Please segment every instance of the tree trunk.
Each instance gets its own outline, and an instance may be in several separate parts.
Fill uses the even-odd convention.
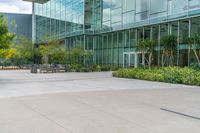
[[[188,68],[190,65],[190,58],[191,48],[189,46],[188,51]]]
[[[48,64],[48,55],[45,55],[44,58],[44,63],[47,64]]]
[[[198,64],[200,64],[200,60],[197,53],[196,49],[193,49],[195,56],[198,62]]]
[[[164,54],[162,54],[162,67],[164,67]]]
[[[142,64],[144,68],[145,66],[145,54],[143,50],[142,55]]]
[[[151,68],[152,60],[152,51],[149,55],[148,65],[150,69]]]

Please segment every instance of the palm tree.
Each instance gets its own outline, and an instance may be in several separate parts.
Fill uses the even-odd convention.
[[[193,51],[197,61],[198,61],[198,64],[200,64],[200,60],[198,55],[197,52],[198,47],[199,49],[200,43],[200,35],[196,33],[195,33],[190,37],[188,39],[188,63],[190,59],[191,49]]]
[[[176,55],[177,49],[177,37],[174,35],[169,35],[162,37],[162,38],[161,40],[163,44],[162,59],[162,66],[164,66],[167,61],[167,65],[173,65],[174,56]]]

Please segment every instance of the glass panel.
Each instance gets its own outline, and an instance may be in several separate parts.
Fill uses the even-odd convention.
[[[130,30],[130,46],[131,48],[135,48],[136,44],[136,31],[137,30],[134,29]]]
[[[199,9],[200,7],[200,0],[189,0],[189,9],[193,9],[191,10],[195,9]]]
[[[160,52],[159,41],[160,43],[159,36],[159,26],[158,25],[154,25],[153,27],[152,25],[152,36],[151,34],[152,38],[152,40],[153,40],[156,42],[156,46],[155,51],[153,55],[153,60],[152,64],[157,65],[157,67],[160,63],[159,58],[160,60]]]
[[[112,0],[112,8],[117,8],[122,6],[122,0]]]
[[[180,20],[180,24],[179,39],[179,52],[180,50],[179,55],[179,65],[182,66],[187,66],[188,64],[188,52],[187,47],[188,49],[187,40],[187,39],[189,35],[188,28],[189,30],[189,21],[187,20],[182,20],[181,22]]]
[[[135,12],[133,11],[125,13],[123,15],[123,24],[130,24],[135,22]]]
[[[111,6],[112,8],[111,4],[111,0],[103,0],[103,22],[108,21],[110,21],[111,11]]]
[[[51,38],[53,39],[55,38],[59,39],[64,37],[70,33],[75,32],[79,32],[83,31],[84,17],[84,1],[82,0],[52,0],[41,3],[35,3],[34,5],[34,9],[36,16],[36,21],[35,23],[37,31],[36,36],[36,42],[40,40],[47,40]]]
[[[136,16],[136,21],[139,21],[143,20],[148,19],[148,12],[144,12],[140,13],[137,13]]]
[[[149,10],[149,0],[136,0],[136,13],[147,11]]]
[[[173,14],[176,14],[181,13],[185,11],[187,11],[187,0],[173,0],[172,11]]]
[[[150,39],[151,37],[150,38],[151,28],[149,27],[145,27],[144,30],[144,39]]]
[[[120,22],[121,20],[121,15],[122,11],[121,13],[121,8],[116,8],[118,9],[114,9],[112,10],[112,14],[111,19],[112,23]]]
[[[155,14],[163,12],[167,10],[167,0],[151,0],[151,8],[150,12],[151,14]],[[155,6],[158,5],[160,6]]]
[[[125,12],[135,10],[135,0],[125,0],[121,1],[123,2],[123,12]]]

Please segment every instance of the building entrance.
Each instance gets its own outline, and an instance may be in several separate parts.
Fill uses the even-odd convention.
[[[123,66],[124,68],[129,67],[136,67],[134,68],[138,67],[139,62],[140,64],[140,59],[141,53],[137,52],[123,52]]]

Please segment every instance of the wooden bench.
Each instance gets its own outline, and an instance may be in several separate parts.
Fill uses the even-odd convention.
[[[41,65],[40,68],[40,73],[55,73],[66,72],[66,67],[64,67],[60,65],[56,66],[46,65]]]
[[[40,68],[40,73],[53,73],[54,71],[54,69],[49,65],[41,65]]]
[[[66,69],[63,67],[59,68],[58,66],[58,68],[54,68],[54,72],[57,73],[62,72],[66,72]]]

